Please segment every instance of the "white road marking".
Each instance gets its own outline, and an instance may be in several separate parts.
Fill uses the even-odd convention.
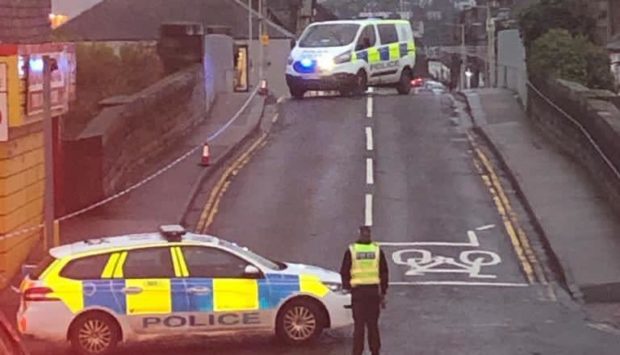
[[[467,247],[479,247],[480,245],[479,241],[475,232],[470,230],[467,233],[469,241],[465,243],[461,242],[379,242],[380,245],[391,246],[444,246]]]
[[[368,96],[367,99],[367,118],[372,118],[373,116],[373,96]]]
[[[366,145],[367,151],[373,151],[374,147],[374,143],[373,136],[372,127],[367,127],[365,128],[366,136]]]
[[[462,251],[459,256],[458,261],[454,258],[441,255],[434,255],[431,251],[424,249],[403,249],[392,254],[392,259],[395,264],[408,267],[410,269],[405,272],[404,276],[422,276],[431,273],[446,273],[467,274],[470,278],[483,279],[497,279],[496,275],[486,273],[482,273],[482,268],[499,264],[501,260],[500,256],[494,252],[483,250],[472,250]]]
[[[370,185],[374,184],[373,162],[373,159],[369,158],[367,158],[366,163],[366,181],[368,185]]]
[[[391,282],[388,284],[395,286],[460,286],[477,286],[500,287],[527,287],[531,285],[524,283],[495,282],[479,282],[457,281],[413,281],[411,282]]]
[[[372,226],[373,222],[373,195],[371,194],[366,194],[365,199],[365,225],[368,226]]]
[[[277,103],[281,103],[287,98],[284,96],[282,96],[277,99]]]
[[[274,116],[272,120],[272,123],[276,123],[279,117],[279,113],[275,115]]]
[[[477,231],[483,231],[491,229],[496,227],[496,225],[494,224],[489,224],[487,225],[486,225],[476,228]]]

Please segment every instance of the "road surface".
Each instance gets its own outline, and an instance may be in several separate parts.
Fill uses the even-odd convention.
[[[519,207],[502,204],[505,194],[493,173],[486,168],[484,149],[476,150],[469,140],[466,120],[454,116],[450,96],[427,93],[398,97],[382,91],[369,98],[313,98],[285,102],[265,144],[231,180],[218,205],[208,232],[239,243],[271,258],[314,264],[338,270],[346,246],[356,238],[358,225],[371,224],[375,239],[381,242],[389,260],[391,282],[387,308],[380,319],[385,354],[618,354],[620,338],[601,325],[589,323],[577,305],[555,284],[542,255],[536,255],[535,240],[528,242],[530,226],[511,224],[511,214],[520,213]],[[328,331],[317,344],[302,348],[289,348],[268,337],[208,339],[134,345],[121,348],[118,354],[130,354],[148,350],[149,354],[191,354],[338,355],[351,353],[351,329]],[[516,218],[525,224],[528,218]]]

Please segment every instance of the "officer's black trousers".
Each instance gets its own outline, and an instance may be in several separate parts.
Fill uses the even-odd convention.
[[[354,336],[353,355],[362,355],[364,348],[365,329],[368,329],[368,345],[373,355],[378,355],[380,350],[381,344],[378,322],[380,311],[380,299],[377,294],[371,296],[363,295],[356,295],[354,289],[352,303],[354,323]]]

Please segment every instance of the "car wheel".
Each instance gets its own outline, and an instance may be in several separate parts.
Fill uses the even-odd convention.
[[[400,95],[408,95],[411,89],[411,82],[412,78],[411,71],[407,68],[402,71],[400,79],[397,85],[397,90]]]
[[[368,84],[368,80],[366,72],[364,70],[360,70],[356,75],[354,82],[353,87],[352,93],[355,95],[364,95],[367,90]]]
[[[296,99],[303,99],[303,98],[305,94],[306,90],[299,88],[290,88],[290,90],[289,90],[292,97]]]
[[[276,333],[280,339],[290,344],[302,344],[310,342],[316,339],[322,333],[325,322],[323,318],[323,314],[318,306],[311,302],[300,300],[294,300],[285,305],[278,314],[276,326]]]
[[[75,353],[82,355],[108,355],[113,353],[117,346],[121,338],[121,334],[119,326],[113,318],[107,315],[100,313],[90,313],[79,317],[71,327],[69,336],[72,348]]]

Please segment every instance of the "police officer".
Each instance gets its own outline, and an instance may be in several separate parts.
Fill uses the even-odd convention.
[[[378,323],[380,307],[385,307],[385,297],[388,286],[388,269],[385,257],[378,244],[372,242],[370,226],[361,226],[358,241],[350,245],[345,253],[340,271],[344,288],[351,291],[354,323],[354,338],[353,355],[362,355],[364,348],[364,342],[365,330],[368,329],[368,342],[372,355],[379,355],[381,344]]]

